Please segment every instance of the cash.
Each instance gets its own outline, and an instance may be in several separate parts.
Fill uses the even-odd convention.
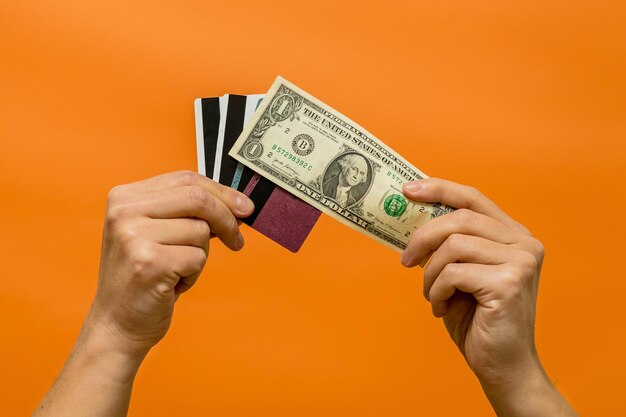
[[[409,200],[402,194],[402,183],[428,177],[396,152],[359,125],[324,103],[279,76],[231,149],[229,155],[267,179],[353,229],[366,235],[399,252],[405,249],[413,231],[431,219],[450,212],[453,208],[437,203],[420,203]]]

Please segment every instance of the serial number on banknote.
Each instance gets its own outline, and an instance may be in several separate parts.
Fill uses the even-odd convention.
[[[313,166],[304,160],[275,144],[271,147],[273,151],[287,159],[293,161],[300,166],[309,171],[313,170]],[[274,155],[270,152],[267,156],[271,158]]]
[[[387,174],[388,177],[391,177],[391,179],[401,185],[404,183],[404,180],[399,176],[390,171],[388,171]]]

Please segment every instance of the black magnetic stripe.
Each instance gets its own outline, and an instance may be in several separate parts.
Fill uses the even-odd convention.
[[[227,154],[233,146],[243,129],[244,118],[245,116],[246,96],[234,95],[229,95],[227,115],[225,129],[220,175],[220,183],[230,186],[232,182],[237,166],[238,162]]]
[[[252,225],[257,217],[263,209],[271,194],[276,189],[276,185],[271,181],[263,177],[261,177],[256,185],[248,197],[254,202],[255,208],[252,214],[248,217],[242,220],[247,224]]]
[[[206,168],[206,174],[208,177],[212,177],[215,163],[215,158],[217,147],[217,142],[220,118],[219,103],[219,98],[202,98],[201,102],[203,129],[205,166]]]

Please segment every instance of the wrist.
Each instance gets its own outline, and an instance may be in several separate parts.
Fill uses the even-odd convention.
[[[534,392],[538,390],[545,390],[549,382],[540,364],[523,369],[517,370],[515,372],[507,373],[507,377],[486,379],[484,378],[478,378],[487,397],[498,415],[505,415],[509,414],[515,416],[524,414],[512,413],[512,411],[516,411],[521,407],[528,406],[527,402]],[[507,409],[509,413],[500,412]]]
[[[99,326],[91,311],[86,319],[76,343],[58,378],[33,415],[58,416],[75,415],[126,416],[134,379],[145,355],[120,348],[120,344],[114,339],[104,326]]]
[[[494,410],[498,416],[521,417],[530,416],[535,417],[548,416],[552,417],[559,416],[576,416],[576,414],[562,397],[545,372],[538,359],[533,365],[521,371],[515,373],[515,377],[504,380],[499,383],[480,381],[482,387]]]
[[[115,384],[132,384],[142,362],[150,348],[139,348],[129,343],[113,331],[105,323],[96,319],[91,311],[87,317],[71,356],[75,365],[88,367],[97,374]]]

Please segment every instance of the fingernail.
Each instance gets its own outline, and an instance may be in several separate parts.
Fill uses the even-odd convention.
[[[238,249],[244,248],[243,247],[245,243],[244,239],[242,234],[240,233],[237,239],[237,245]]]
[[[238,207],[240,211],[247,213],[253,210],[254,206],[253,202],[248,198],[240,194],[237,198],[237,207]]]
[[[422,189],[422,184],[418,181],[410,181],[412,182],[407,182],[403,184],[404,191],[409,192],[416,192]]]

